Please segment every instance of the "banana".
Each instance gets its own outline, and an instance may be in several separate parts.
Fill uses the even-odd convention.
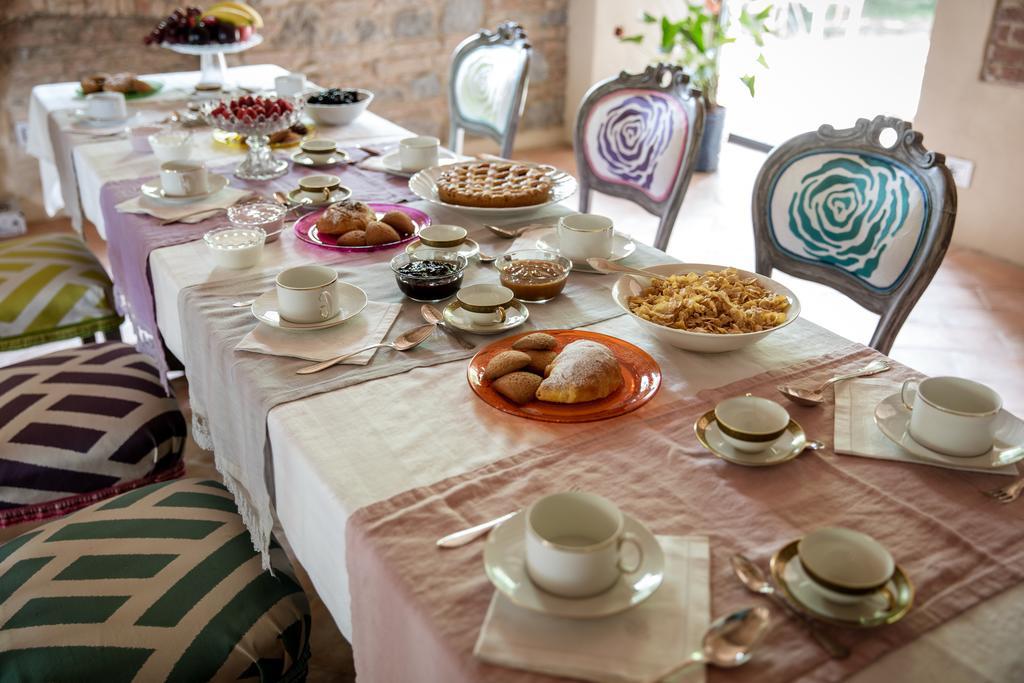
[[[240,2],[226,0],[217,3],[210,7],[207,13],[217,17],[215,11],[223,9],[228,9],[243,15],[247,18],[246,25],[250,25],[257,29],[263,28],[264,24],[261,16],[257,11],[247,4]],[[239,19],[230,19],[226,17],[224,19],[237,23]]]
[[[238,26],[252,26],[252,21],[250,16],[232,8],[220,6],[220,7],[215,6],[207,10],[203,16],[212,16],[219,20]]]

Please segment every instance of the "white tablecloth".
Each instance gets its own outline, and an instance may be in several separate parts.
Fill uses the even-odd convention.
[[[464,361],[421,369],[278,406],[268,416],[279,517],[289,542],[345,636],[352,636],[345,556],[345,529],[348,518],[357,509],[400,492],[464,472],[588,426],[529,422],[500,413],[476,399],[466,381]],[[1016,637],[1024,626],[1024,586],[1018,586],[984,603],[877,662],[853,678],[858,681],[937,681],[1022,680],[1023,663]],[[849,342],[803,319],[744,351],[719,355],[693,354],[665,346],[640,331],[628,318],[620,317],[587,328],[626,339],[648,350],[662,366],[664,385],[654,402],[665,402],[834,350]],[[159,325],[170,350],[180,353],[181,340],[176,301],[180,289],[219,276],[197,242],[160,249],[150,255]],[[81,148],[76,160],[82,178],[90,178],[94,188],[122,172],[104,163],[116,155],[112,143]],[[266,248],[264,266],[285,263],[295,258],[294,235],[286,230],[280,243]],[[492,253],[506,245],[479,231],[479,223],[463,218],[458,222],[470,228]],[[577,274],[604,288],[610,287],[613,277]],[[440,221],[446,215],[418,202]],[[445,396],[444,409],[439,408],[437,396]],[[369,126],[378,119],[360,119]],[[374,132],[385,136],[386,126]],[[384,250],[381,259],[394,255]]]

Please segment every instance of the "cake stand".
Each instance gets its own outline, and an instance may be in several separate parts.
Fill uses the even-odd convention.
[[[263,43],[263,36],[254,33],[248,40],[232,43],[216,43],[200,45],[195,45],[184,43],[171,43],[163,42],[159,46],[177,53],[196,56],[200,56],[200,83],[215,83],[224,86],[228,85],[226,60],[224,55],[239,53]]]
[[[270,147],[269,135],[289,128],[301,119],[303,112],[303,98],[291,98],[295,109],[284,116],[271,120],[259,120],[250,124],[214,116],[210,113],[222,103],[218,101],[208,102],[203,105],[201,111],[206,122],[213,127],[231,132],[245,137],[248,153],[245,159],[235,170],[234,175],[239,178],[247,180],[270,180],[284,175],[289,170],[289,162],[274,156]]]

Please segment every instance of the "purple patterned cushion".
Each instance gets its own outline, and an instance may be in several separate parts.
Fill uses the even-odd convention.
[[[0,526],[61,515],[143,484],[182,476],[182,452],[187,431],[184,418],[173,397],[168,397],[160,382],[158,371],[147,357],[126,344],[114,342],[58,351],[0,369]]]

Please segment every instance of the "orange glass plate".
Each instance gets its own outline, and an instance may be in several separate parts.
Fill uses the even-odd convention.
[[[584,339],[602,343],[615,355],[620,364],[623,380],[622,387],[603,399],[575,404],[562,404],[536,400],[521,406],[503,397],[482,379],[485,368],[492,357],[511,348],[513,343],[530,332],[505,337],[485,347],[471,359],[467,374],[469,383],[475,393],[485,402],[503,412],[525,418],[549,422],[568,423],[596,421],[616,417],[635,410],[651,400],[660,387],[662,378],[660,368],[654,358],[633,344],[608,335],[580,330],[541,330],[559,341],[555,350],[559,351],[572,341]]]

